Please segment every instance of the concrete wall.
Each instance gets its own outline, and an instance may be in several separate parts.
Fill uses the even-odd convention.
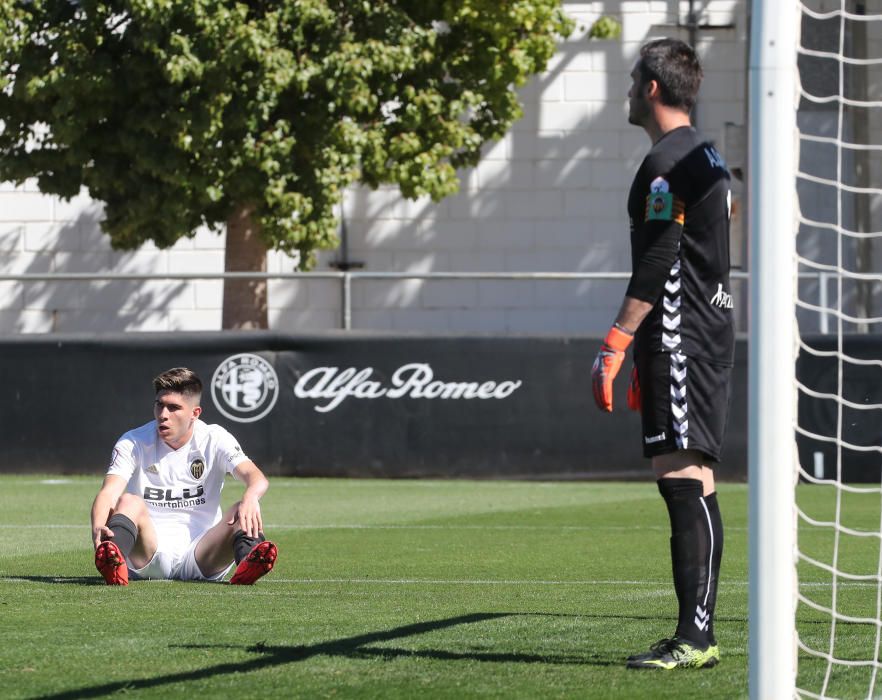
[[[488,146],[479,167],[462,173],[462,192],[439,203],[403,200],[394,189],[351,189],[344,200],[349,260],[363,262],[365,270],[407,272],[626,271],[630,269],[625,201],[631,178],[650,144],[644,132],[626,121],[626,95],[639,46],[652,37],[675,36],[688,40],[690,32],[675,25],[687,19],[688,1],[563,2],[566,10],[577,22],[577,31],[561,45],[546,72],[522,89],[525,115],[502,141]],[[353,327],[358,329],[562,333],[600,333],[607,328],[624,292],[625,282],[499,281],[405,281],[359,281],[353,288]],[[223,236],[205,230],[163,252],[149,244],[133,254],[113,252],[98,226],[102,207],[84,194],[68,202],[44,195],[30,182],[21,188],[0,184],[0,273],[93,272],[215,273],[223,270]],[[216,330],[221,322],[221,281],[137,282],[0,282],[0,331],[7,333],[43,333],[55,331]],[[695,3],[701,24],[732,26],[699,30],[696,44],[707,74],[696,116],[699,128],[714,139],[732,166],[741,164],[737,133],[725,124],[744,124],[748,0],[710,0]],[[270,284],[270,325],[275,331],[296,332],[340,327],[340,283],[327,280],[284,280]],[[620,18],[624,31],[620,41],[589,41],[586,30],[603,13]],[[271,253],[270,272],[293,272],[295,260]],[[737,211],[732,245],[738,262],[744,250]],[[325,270],[342,255],[340,250],[322,253],[318,269]]]

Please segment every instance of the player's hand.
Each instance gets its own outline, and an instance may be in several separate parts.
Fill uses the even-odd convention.
[[[609,331],[597,355],[592,368],[592,385],[595,402],[599,409],[608,412],[612,412],[613,401],[612,396],[613,381],[618,373],[625,358],[625,352],[633,339],[633,334],[616,324]]]
[[[107,539],[112,539],[114,536],[113,531],[105,525],[94,527],[92,534],[93,534],[93,546],[96,550],[101,542]]]
[[[641,412],[642,404],[642,397],[638,379],[636,365],[632,367],[627,394],[627,404],[630,409],[637,412]]]
[[[256,538],[263,529],[259,501],[255,498],[245,498],[236,504],[236,509],[232,517],[226,524],[233,525],[242,530],[246,536]]]

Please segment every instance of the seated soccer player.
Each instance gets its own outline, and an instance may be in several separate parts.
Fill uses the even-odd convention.
[[[278,548],[264,537],[259,501],[269,484],[261,470],[244,453],[233,436],[220,425],[209,425],[200,420],[202,383],[196,374],[187,368],[172,368],[155,378],[154,420],[125,433],[115,444],[107,474],[91,508],[91,523],[96,567],[108,585],[127,585],[130,579],[223,580],[235,563],[236,569],[229,583],[250,585],[273,568]],[[222,513],[220,499],[227,472],[245,484],[243,498]]]

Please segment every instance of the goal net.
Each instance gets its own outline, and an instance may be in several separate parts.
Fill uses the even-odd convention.
[[[882,402],[882,275],[882,73],[882,0],[798,0],[796,120],[797,132],[795,237],[796,285],[796,434],[798,465],[796,492],[796,695],[808,698],[874,698],[882,696]]]

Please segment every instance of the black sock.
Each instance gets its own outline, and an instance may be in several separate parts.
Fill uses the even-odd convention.
[[[713,626],[713,622],[719,576],[721,565],[724,539],[723,532],[723,524],[717,498],[716,491],[704,499],[709,513],[714,544],[711,565],[711,571],[710,592],[708,600],[708,607],[710,611],[710,617],[708,631],[708,639],[711,644],[715,644],[716,640]]]
[[[258,538],[248,537],[243,530],[237,530],[234,534],[234,556],[236,564],[240,563],[258,543],[265,541],[264,533],[258,532]]]
[[[124,558],[128,559],[136,541],[138,532],[135,523],[128,517],[120,513],[116,513],[108,519],[107,526],[114,534],[112,540],[118,547]]]
[[[671,524],[671,553],[674,585],[679,605],[678,623],[675,635],[705,648],[713,642],[713,617],[716,594],[717,574],[721,557],[722,522],[717,519],[718,529],[714,525],[714,519],[710,511],[714,509],[719,517],[715,496],[711,507],[703,495],[703,483],[698,479],[666,478],[658,480],[659,490],[667,505]]]

